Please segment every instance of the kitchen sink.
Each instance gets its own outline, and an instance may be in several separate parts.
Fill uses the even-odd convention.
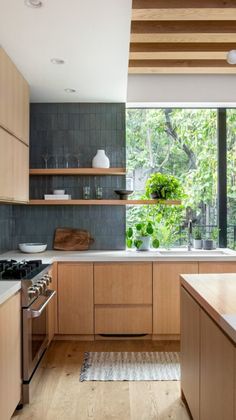
[[[167,256],[192,257],[198,257],[211,256],[213,257],[230,255],[230,253],[226,251],[217,249],[215,250],[197,250],[193,249],[190,251],[182,249],[178,249],[174,250],[170,250],[159,250],[158,253],[163,256]]]

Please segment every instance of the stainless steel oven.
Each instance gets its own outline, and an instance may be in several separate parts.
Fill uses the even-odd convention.
[[[35,301],[27,308],[23,308],[23,382],[29,382],[40,360],[48,345],[49,340],[48,337],[48,305],[50,301],[57,292],[47,289],[44,295],[39,295]]]

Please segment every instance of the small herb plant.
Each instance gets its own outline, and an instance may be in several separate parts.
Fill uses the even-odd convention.
[[[151,197],[157,199],[178,199],[182,197],[183,193],[181,185],[179,180],[173,176],[168,174],[158,173],[153,173],[149,178],[146,183],[146,193],[147,197]]]
[[[201,240],[202,238],[202,233],[199,227],[195,227],[193,230],[193,238],[196,240]]]
[[[130,227],[127,229],[126,234],[126,243],[128,248],[132,248],[133,244],[138,250],[140,248],[143,242],[142,237],[146,237],[150,236],[152,239],[152,245],[155,249],[159,247],[159,240],[155,237],[154,232],[153,224],[149,221],[148,222],[144,222],[136,224],[134,228]]]
[[[212,239],[214,241],[218,241],[219,229],[217,227],[213,227],[210,233],[210,239]]]

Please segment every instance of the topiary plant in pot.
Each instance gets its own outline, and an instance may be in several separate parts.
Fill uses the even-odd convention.
[[[202,233],[199,227],[197,225],[193,230],[193,245],[195,249],[202,249]]]
[[[152,223],[149,221],[147,222],[143,222],[136,224],[134,228],[130,227],[127,229],[126,234],[126,243],[128,248],[132,248],[134,244],[134,246],[137,250],[142,251],[146,251],[150,249],[151,241],[152,239],[152,247],[157,248],[159,247],[159,240],[155,237],[154,230]]]
[[[153,173],[148,179],[146,183],[146,193],[147,197],[155,199],[161,199],[165,200],[170,199],[178,199],[182,197],[183,193],[181,185],[179,180],[173,176],[168,174],[158,173]]]

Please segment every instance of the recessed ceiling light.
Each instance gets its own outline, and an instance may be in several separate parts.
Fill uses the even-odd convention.
[[[232,64],[236,64],[236,50],[230,50],[227,54],[227,61],[228,63],[234,65]]]
[[[43,6],[43,2],[39,0],[25,0],[25,5],[29,7],[35,8],[39,8]]]
[[[58,65],[63,64],[66,62],[62,59],[58,58],[53,58],[50,60],[52,64],[60,64]]]
[[[77,91],[74,89],[70,88],[66,88],[63,90],[67,93],[74,93]]]

